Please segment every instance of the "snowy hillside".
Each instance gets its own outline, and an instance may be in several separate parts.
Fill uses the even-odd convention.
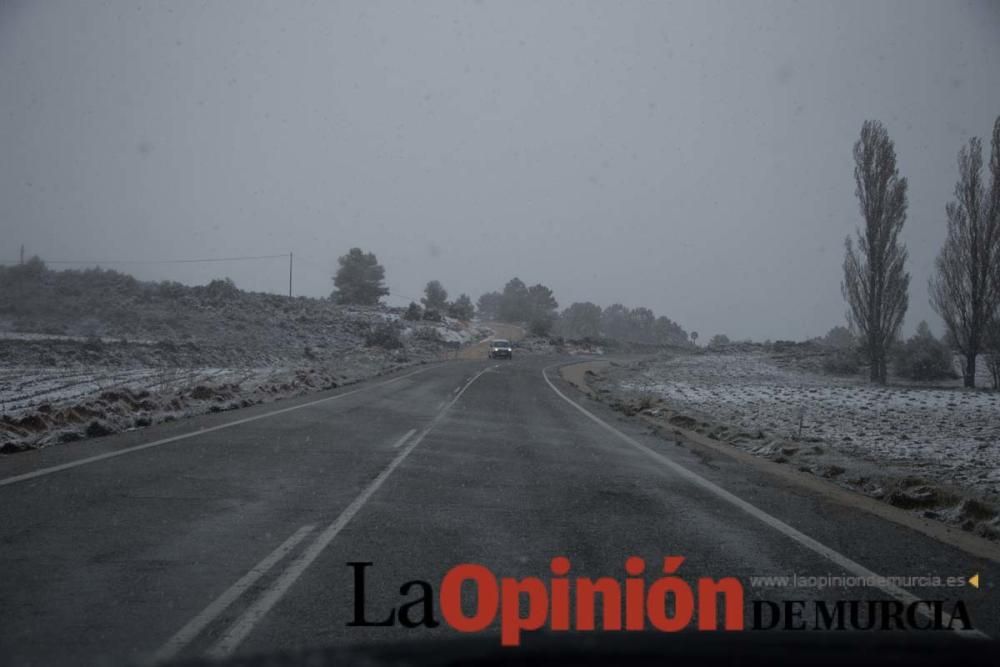
[[[194,288],[173,283],[142,283],[129,276],[111,271],[28,272],[5,269],[0,274],[0,452],[9,452],[134,428],[203,412],[227,410],[353,382],[413,364],[439,360],[456,346],[485,338],[490,330],[448,318],[440,322],[403,320],[401,309],[334,305],[330,300],[243,292],[225,280]]]

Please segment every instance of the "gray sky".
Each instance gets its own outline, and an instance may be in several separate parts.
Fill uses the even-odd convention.
[[[797,338],[821,334],[845,319],[840,284],[844,237],[859,223],[852,173],[851,147],[865,118],[881,119],[896,143],[901,173],[910,180],[910,210],[904,233],[913,277],[907,331],[926,318],[939,333],[942,327],[927,303],[927,277],[945,232],[944,207],[954,188],[957,149],[971,136],[987,137],[1000,110],[1000,4],[941,2],[247,2],[0,1],[0,259],[15,259],[20,243],[46,259],[155,259],[296,253],[296,293],[328,295],[335,258],[354,245],[376,252],[398,304],[418,295],[429,278],[476,297],[516,276],[551,286],[563,307],[577,300],[647,306],[706,336]],[[243,288],[278,292],[287,289],[287,265],[281,259],[232,264],[116,267],[144,278],[200,283],[227,274]]]

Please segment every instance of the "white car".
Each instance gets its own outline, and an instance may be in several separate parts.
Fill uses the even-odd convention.
[[[510,341],[503,339],[496,339],[490,342],[489,353],[489,359],[495,359],[499,358],[512,359],[512,344]]]

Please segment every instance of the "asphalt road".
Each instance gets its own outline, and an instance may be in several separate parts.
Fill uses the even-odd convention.
[[[703,576],[742,578],[749,607],[752,600],[962,599],[978,631],[1000,637],[996,589],[1000,567],[908,529],[825,498],[721,456],[710,457],[648,433],[648,429],[577,393],[548,367],[568,359],[522,356],[512,362],[456,361],[428,366],[340,390],[0,459],[0,663],[8,665],[142,662],[206,655],[217,657],[317,645],[455,636],[449,627],[349,626],[355,611],[354,571],[346,563],[367,561],[366,614],[374,622],[417,595],[400,595],[400,586],[414,579],[429,582],[437,595],[443,574],[459,563],[479,563],[503,577],[550,576],[550,559],[569,557],[572,576],[624,578],[627,557],[642,556],[656,578],[664,555],[684,556],[677,574],[690,583]],[[982,588],[753,588],[748,578],[758,575],[855,575],[860,571],[887,576],[966,576],[980,572]]]

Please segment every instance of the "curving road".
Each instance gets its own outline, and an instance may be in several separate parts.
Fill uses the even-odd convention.
[[[683,555],[682,578],[731,576],[858,574],[858,568],[884,575],[981,575],[982,588],[934,589],[746,589],[747,600],[961,598],[980,632],[1000,637],[995,591],[1000,566],[731,460],[666,441],[577,392],[548,367],[569,359],[525,356],[503,364],[477,359],[430,365],[328,393],[0,459],[0,662],[7,665],[145,662],[207,655],[213,657],[316,645],[453,635],[447,628],[349,627],[354,613],[353,562],[369,562],[366,596],[369,620],[380,620],[401,603],[400,586],[414,579],[438,584],[447,569],[461,562],[481,563],[501,576],[547,576],[553,556],[568,556],[574,575],[624,577],[624,559],[637,554],[656,567],[665,555]]]

